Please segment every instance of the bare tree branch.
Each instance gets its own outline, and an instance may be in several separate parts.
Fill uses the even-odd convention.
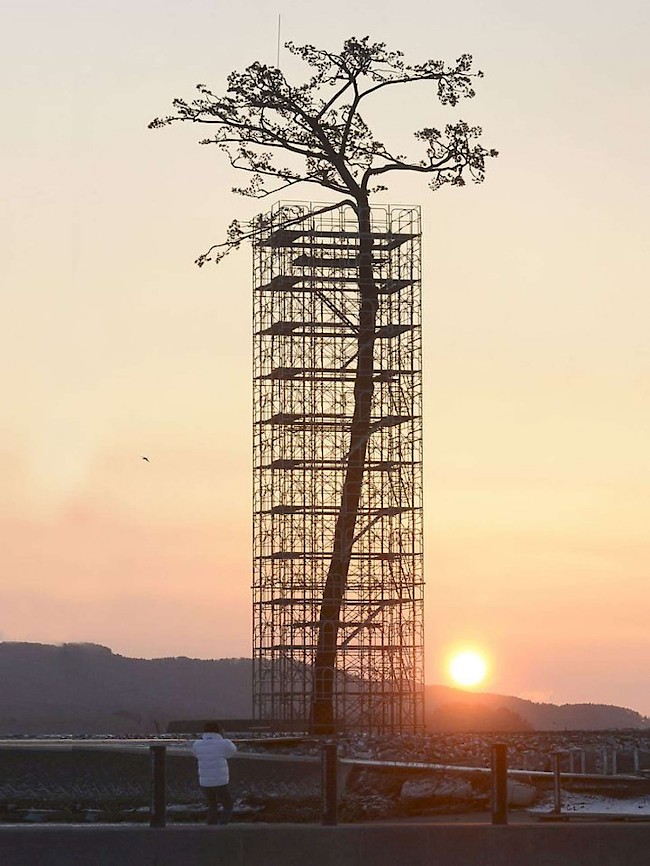
[[[347,39],[339,53],[287,42],[287,49],[305,62],[313,74],[303,85],[291,85],[279,69],[256,62],[241,72],[233,72],[228,78],[226,94],[220,97],[203,84],[197,86],[199,97],[190,101],[174,99],[175,114],[154,120],[150,125],[154,129],[180,121],[216,127],[215,135],[202,139],[201,144],[216,144],[226,152],[233,168],[253,175],[250,185],[233,188],[240,194],[263,198],[304,181],[359,200],[378,188],[375,179],[397,172],[415,172],[431,175],[433,189],[448,183],[462,186],[465,173],[478,183],[484,178],[485,160],[497,152],[471,144],[477,130],[461,122],[447,127],[444,136],[432,128],[416,134],[416,139],[425,144],[426,155],[420,160],[394,154],[375,137],[358,112],[364,100],[388,87],[433,84],[440,104],[455,106],[461,99],[474,97],[473,82],[483,74],[472,70],[472,57],[464,53],[451,65],[435,59],[407,66],[401,52],[389,51],[383,43],[371,43],[368,37]],[[271,153],[287,152],[296,158],[296,166],[277,166]]]

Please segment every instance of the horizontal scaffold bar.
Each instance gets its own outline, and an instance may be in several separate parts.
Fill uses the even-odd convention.
[[[388,599],[384,598],[376,599],[370,595],[366,598],[360,599],[344,598],[341,603],[342,609],[363,607],[376,610],[380,607],[395,606],[409,606],[422,600],[402,596]],[[322,592],[314,596],[305,595],[301,597],[293,597],[273,598],[256,602],[256,606],[263,607],[274,605],[280,606],[289,605],[321,606],[322,600]],[[382,592],[386,589],[382,584],[380,588]],[[371,592],[373,587],[369,587],[367,591]]]
[[[281,514],[285,515],[290,514],[308,514],[312,515],[338,514],[340,510],[339,506],[332,506],[329,508],[307,505],[299,505],[301,506],[287,505],[277,505],[269,509],[257,511],[256,514],[272,514],[276,515]],[[403,507],[358,508],[356,514],[377,517],[389,517],[401,515],[409,511],[415,511],[420,509],[409,507]]]
[[[319,240],[330,238],[344,241],[352,247],[358,247],[362,238],[367,239],[368,235],[362,235],[358,232],[317,230],[311,229],[279,229],[265,238],[255,242],[255,245],[279,248],[305,248],[323,247],[340,249],[343,244],[335,242],[328,244]],[[369,234],[373,242],[373,248],[389,251],[396,248],[407,242],[419,237],[418,233],[409,233],[373,232]],[[312,241],[301,241],[300,238],[308,238]]]
[[[354,381],[357,371],[356,367],[337,368],[333,367],[326,368],[306,367],[276,367],[270,373],[255,377],[255,380],[288,380],[311,381]],[[400,376],[414,376],[420,372],[412,369],[376,369],[373,377],[374,381],[391,381]]]
[[[302,551],[277,551],[270,554],[253,558],[256,560],[314,560],[331,559],[332,555],[331,550],[306,552]],[[403,558],[411,558],[414,556],[422,555],[415,551],[403,550],[399,552],[352,552],[350,555],[352,559],[359,560],[390,561],[397,561]]]
[[[309,413],[302,414],[282,413],[276,413],[268,418],[255,422],[256,426],[261,425],[287,426],[298,427],[307,427],[319,429],[343,428],[351,426],[352,416],[340,415],[332,413],[315,414]],[[415,420],[419,420],[420,416],[400,415],[389,415],[378,418],[371,419],[370,431],[371,433],[383,428],[398,426]]]
[[[346,459],[334,460],[312,460],[279,458],[270,463],[255,467],[256,472],[262,469],[277,469],[293,471],[303,471],[307,469],[311,470],[330,471],[345,470],[348,464]],[[419,461],[394,459],[389,461],[367,461],[364,465],[364,471],[379,472],[392,472],[403,467],[419,465]]]
[[[359,293],[358,276],[344,276],[308,274],[300,275],[278,275],[268,282],[256,287],[254,291],[284,291],[300,293],[327,292],[350,292]],[[375,283],[379,294],[392,294],[416,283],[417,279],[396,279],[375,277]]]
[[[358,338],[358,328],[352,328],[346,322],[324,321],[279,321],[255,333],[259,336],[318,337],[319,339],[337,337]],[[374,333],[375,339],[391,339],[402,334],[416,329],[420,325],[412,324],[391,324],[378,327]]]
[[[391,652],[404,653],[414,649],[419,649],[419,644],[403,643],[399,643],[381,644],[377,643],[367,644],[349,644],[346,648],[347,653],[366,653],[369,655],[379,654],[382,652]],[[292,650],[316,650],[316,643],[276,643],[264,648],[268,650],[281,650],[285,652]],[[398,692],[393,692],[390,688],[386,688],[386,694],[398,694]],[[344,673],[350,674],[349,670],[339,672],[342,677]],[[370,693],[361,691],[356,694],[368,694]]]

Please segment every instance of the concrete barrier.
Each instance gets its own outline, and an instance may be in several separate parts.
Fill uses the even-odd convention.
[[[124,826],[0,826],[0,863],[4,866],[189,866],[377,866],[647,866],[650,847],[650,824],[527,824],[500,826],[472,824],[395,824],[327,826],[306,825],[232,825],[222,828],[180,826],[164,829]]]

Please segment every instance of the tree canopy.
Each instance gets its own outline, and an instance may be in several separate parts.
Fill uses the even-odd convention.
[[[285,48],[306,63],[311,75],[302,85],[291,84],[280,69],[258,62],[228,76],[226,94],[220,97],[204,84],[197,85],[198,96],[190,101],[180,98],[173,100],[174,114],[151,121],[150,128],[159,128],[179,121],[197,123],[212,127],[210,135],[201,140],[201,144],[216,144],[227,156],[233,167],[249,175],[247,184],[233,188],[233,192],[259,199],[301,183],[308,183],[349,197],[358,205],[367,204],[370,194],[385,188],[390,175],[400,171],[425,174],[433,191],[446,184],[463,186],[468,178],[479,184],[485,177],[485,160],[498,154],[480,144],[481,128],[460,120],[441,129],[429,125],[413,133],[421,154],[412,158],[397,152],[376,137],[360,112],[385,89],[425,82],[434,86],[436,98],[443,105],[456,106],[461,99],[474,97],[474,83],[483,73],[472,69],[472,56],[463,53],[453,64],[431,59],[414,65],[405,64],[402,52],[388,50],[385,43],[372,43],[367,37],[346,39],[339,53],[286,43]],[[225,240],[196,259],[199,266],[210,260],[218,261],[249,235],[236,220],[230,226]]]

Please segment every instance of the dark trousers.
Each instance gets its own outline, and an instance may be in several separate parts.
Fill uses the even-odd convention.
[[[208,802],[208,808],[207,823],[211,825],[217,824],[224,825],[229,822],[233,808],[233,804],[228,785],[204,787],[202,789]],[[218,805],[221,805],[221,815],[219,815]]]

